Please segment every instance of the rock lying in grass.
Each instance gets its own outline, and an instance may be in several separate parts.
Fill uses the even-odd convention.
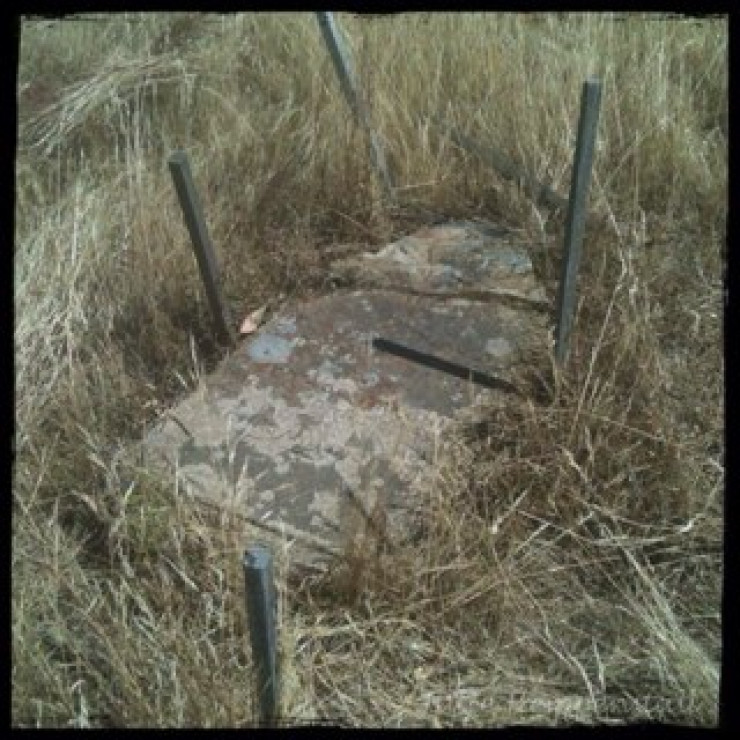
[[[533,274],[526,249],[503,230],[487,223],[467,222],[424,229],[376,253],[337,263],[346,280],[356,279],[356,287],[283,308],[229,356],[212,375],[203,379],[199,390],[170,411],[146,436],[144,446],[150,465],[177,477],[183,496],[235,507],[252,523],[251,538],[291,543],[293,562],[318,566],[350,544],[367,549],[393,545],[414,534],[429,488],[424,482],[430,471],[440,434],[460,410],[484,400],[525,392],[525,372],[546,362],[547,317],[541,310],[545,297]]]
[[[485,301],[506,301],[523,303],[538,308],[548,308],[544,290],[534,276],[531,262],[524,247],[504,229],[484,222],[464,221],[422,229],[387,246],[378,252],[337,260],[331,266],[336,278],[356,286],[371,288],[395,289],[405,293]]]

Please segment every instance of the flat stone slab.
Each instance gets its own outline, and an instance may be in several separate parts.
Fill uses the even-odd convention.
[[[423,230],[370,257],[376,282],[385,267],[393,276],[387,287],[345,290],[283,309],[250,338],[242,343],[194,393],[166,414],[144,440],[147,461],[176,472],[182,489],[195,497],[234,504],[261,530],[284,536],[295,545],[294,559],[315,565],[350,543],[395,542],[413,534],[421,499],[419,491],[439,434],[457,411],[494,394],[516,393],[523,370],[543,362],[547,345],[547,316],[537,308],[542,301],[524,245],[515,246],[491,225],[465,222]],[[485,297],[462,297],[458,289],[490,288]],[[527,300],[510,302],[511,295],[494,294],[499,285]],[[435,257],[429,245],[446,244]]]
[[[507,301],[516,305],[541,309],[548,308],[545,291],[535,278],[527,251],[512,232],[488,222],[476,221],[465,221],[424,228],[387,246],[376,253],[369,253],[335,262],[332,267],[337,277],[346,279],[356,286],[384,288],[392,287],[406,293],[428,295],[438,297],[455,297],[481,301]]]

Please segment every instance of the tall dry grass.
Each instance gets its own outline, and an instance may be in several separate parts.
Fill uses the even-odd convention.
[[[123,453],[150,421],[220,358],[165,164],[174,147],[188,151],[236,316],[282,294],[289,300],[329,289],[327,247],[334,243],[378,244],[435,216],[480,215],[527,231],[539,277],[555,295],[563,217],[532,206],[524,194],[438,134],[425,117],[438,115],[482,142],[492,142],[535,177],[567,196],[581,82],[589,73],[602,76],[604,89],[577,320],[570,361],[564,371],[543,369],[550,400],[478,409],[440,444],[429,487],[424,537],[375,561],[356,553],[319,580],[280,579],[283,714],[296,720],[324,717],[354,725],[476,725],[651,720],[707,725],[717,723],[723,483],[722,255],[727,207],[727,22],[634,15],[409,14],[371,20],[340,14],[399,187],[400,207],[384,208],[363,141],[346,108],[312,14],[123,14],[21,24],[15,259],[16,456],[13,482],[12,723],[27,726],[242,726],[254,722],[239,559],[245,544],[243,526],[234,516],[189,508],[171,481],[158,481]]]

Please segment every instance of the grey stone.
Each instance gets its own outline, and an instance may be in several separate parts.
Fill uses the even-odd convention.
[[[460,410],[505,391],[489,388],[373,347],[373,339],[379,337],[504,380],[516,386],[523,369],[544,363],[547,344],[547,316],[543,313],[544,293],[534,277],[526,248],[501,227],[481,222],[466,222],[424,229],[378,252],[337,266],[338,271],[353,275],[361,289],[341,290],[308,302],[285,306],[252,338],[241,344],[197,390],[163,417],[147,434],[143,446],[151,468],[176,476],[184,495],[238,507],[269,541],[270,534],[291,544],[293,562],[318,566],[351,542],[391,544],[412,536],[436,439]]]

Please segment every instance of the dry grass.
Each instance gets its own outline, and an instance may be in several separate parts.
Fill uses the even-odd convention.
[[[15,260],[16,455],[13,486],[12,723],[27,726],[243,726],[254,722],[239,561],[245,540],[238,520],[189,507],[175,488],[124,460],[121,452],[156,415],[220,358],[165,162],[177,146],[188,151],[236,316],[277,295],[302,296],[327,289],[327,246],[336,243],[379,244],[429,215],[479,215],[529,230],[537,271],[554,295],[563,219],[533,207],[526,196],[436,133],[424,116],[442,116],[479,140],[493,142],[529,172],[567,196],[581,81],[595,72],[605,83],[576,331],[567,369],[545,373],[551,400],[477,409],[443,444],[431,476],[424,536],[413,545],[375,560],[356,554],[321,579],[282,583],[283,714],[297,721],[324,716],[349,725],[484,725],[622,722],[643,718],[710,726],[718,721],[723,478],[722,256],[727,206],[727,23],[635,16],[413,14],[369,20],[341,14],[398,184],[401,206],[384,209],[361,136],[350,120],[312,15],[127,14],[63,21],[24,21],[21,38]]]

